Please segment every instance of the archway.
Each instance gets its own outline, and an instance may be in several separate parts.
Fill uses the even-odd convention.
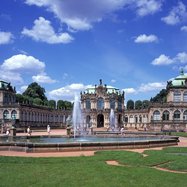
[[[104,127],[104,115],[103,114],[99,114],[97,117],[97,127],[99,128],[100,127]]]

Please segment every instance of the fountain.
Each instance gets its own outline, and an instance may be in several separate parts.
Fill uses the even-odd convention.
[[[72,117],[73,128],[74,134],[74,138],[76,137],[77,133],[79,134],[83,134],[84,129],[83,124],[81,109],[81,105],[80,102],[79,97],[75,95],[74,102]]]
[[[112,131],[114,131],[115,127],[115,116],[114,111],[115,110],[111,109],[110,114],[110,121],[109,126]]]

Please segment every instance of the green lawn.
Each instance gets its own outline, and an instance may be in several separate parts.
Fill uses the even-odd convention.
[[[61,186],[68,187],[123,187],[127,186],[148,187],[162,187],[166,186],[173,187],[187,187],[187,174],[170,173],[170,172],[156,170],[151,166],[158,165],[169,169],[187,172],[187,148],[178,148],[170,147],[172,148],[167,148],[161,151],[156,151],[150,150],[145,152],[148,156],[143,158],[142,154],[125,151],[98,151],[94,156],[86,157],[82,156],[80,157],[58,158],[42,158],[8,157],[0,157],[0,186],[3,187],[44,187],[57,187]],[[105,160],[116,160],[122,164],[127,166],[111,166],[106,164]]]
[[[171,132],[172,137],[173,136],[176,136],[187,137],[187,133],[185,132]]]

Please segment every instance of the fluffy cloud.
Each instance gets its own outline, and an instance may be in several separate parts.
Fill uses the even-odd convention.
[[[58,81],[51,79],[46,73],[42,73],[35,76],[32,76],[32,80],[35,82],[42,83],[54,83]]]
[[[0,79],[5,81],[7,82],[11,82],[13,84],[22,84],[24,82],[22,76],[21,78],[21,74],[16,72],[7,71],[3,70],[0,68]]]
[[[67,33],[55,33],[55,32],[52,26],[51,27],[51,22],[42,17],[40,17],[34,21],[34,25],[32,29],[28,30],[30,29],[25,28],[23,29],[22,34],[26,36],[30,37],[36,41],[40,41],[45,42],[50,44],[67,43],[71,42],[74,39]]]
[[[158,40],[157,36],[153,35],[149,35],[144,34],[140,35],[133,41],[136,43],[148,43],[157,42]]]
[[[136,5],[138,9],[137,10],[137,14],[140,16],[145,16],[151,14],[153,14],[159,11],[160,10],[161,10],[162,5],[162,1],[148,0],[138,0],[140,1],[136,1]]]
[[[184,4],[180,1],[179,1],[177,6],[172,8],[172,10],[170,11],[168,16],[162,18],[160,19],[166,23],[166,24],[171,25],[175,25],[183,21],[187,18],[187,13],[185,4]]]
[[[140,88],[139,86],[138,92],[146,92],[160,90],[166,87],[166,83],[164,82],[155,82],[153,83],[141,84]]]
[[[182,64],[180,63],[184,64],[187,63],[187,53],[183,52],[179,53],[173,58],[170,58],[170,57],[163,54],[162,54],[157,58],[153,60],[151,64],[154,65],[166,65],[175,64],[173,63],[178,64]]]
[[[25,0],[25,3],[29,5],[35,5],[40,7],[44,7],[49,11],[54,13],[54,15],[60,19],[62,23],[65,23],[70,29],[77,30],[88,30],[92,28],[94,22],[98,22],[105,18],[107,14],[110,14],[120,9],[128,7],[132,7],[136,11],[139,16],[143,16],[151,14],[153,14],[158,11],[159,11],[162,5],[162,0],[117,0],[81,0],[69,0],[65,1],[59,0]]]
[[[0,45],[4,44],[8,44],[12,42],[13,40],[13,35],[9,32],[0,32]]]
[[[173,60],[171,59],[169,59],[171,58],[163,54],[160,55],[160,56],[152,61],[152,65],[168,65],[173,63]]]
[[[183,31],[187,32],[187,26],[182,26],[181,29],[181,31]]]
[[[81,91],[83,91],[87,88],[91,86],[89,85],[84,85],[80,83],[72,83],[74,84],[67,85],[61,88],[54,90],[50,91],[48,94],[51,99],[63,99],[71,101],[73,101],[73,99],[75,95],[79,95]]]
[[[9,81],[15,84],[23,84],[24,82],[23,76],[29,74],[39,74],[37,75],[32,77],[34,81],[36,81],[42,83],[52,83],[56,82],[56,81],[50,78],[45,72],[45,63],[39,60],[32,56],[28,56],[23,54],[19,54],[11,57],[10,58],[5,60],[0,67],[0,78],[6,81]]]
[[[138,92],[133,88],[126,88],[121,90],[123,91],[127,94],[132,94]]]
[[[15,55],[10,58],[5,60],[1,66],[2,69],[6,71],[15,71],[19,72],[24,71],[28,72],[32,71],[37,72],[43,71],[45,68],[45,63],[40,61],[32,56],[22,55],[24,54],[17,54],[19,55]]]

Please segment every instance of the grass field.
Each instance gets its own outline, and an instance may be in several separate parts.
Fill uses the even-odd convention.
[[[187,147],[181,148],[170,147],[160,151],[151,150],[143,152],[148,156],[144,157],[139,153],[124,151],[98,151],[94,156],[86,157],[82,156],[80,157],[58,158],[37,158],[15,157],[0,157],[0,187],[7,187],[58,187],[62,186],[67,187],[123,187],[127,186],[148,187],[162,187],[166,186],[173,187],[187,187]],[[151,167],[158,165],[160,167],[167,168],[171,170],[182,171],[186,171],[186,174],[172,173],[165,171],[160,171]],[[107,160],[115,160],[122,164],[126,166],[113,166],[105,164]]]

